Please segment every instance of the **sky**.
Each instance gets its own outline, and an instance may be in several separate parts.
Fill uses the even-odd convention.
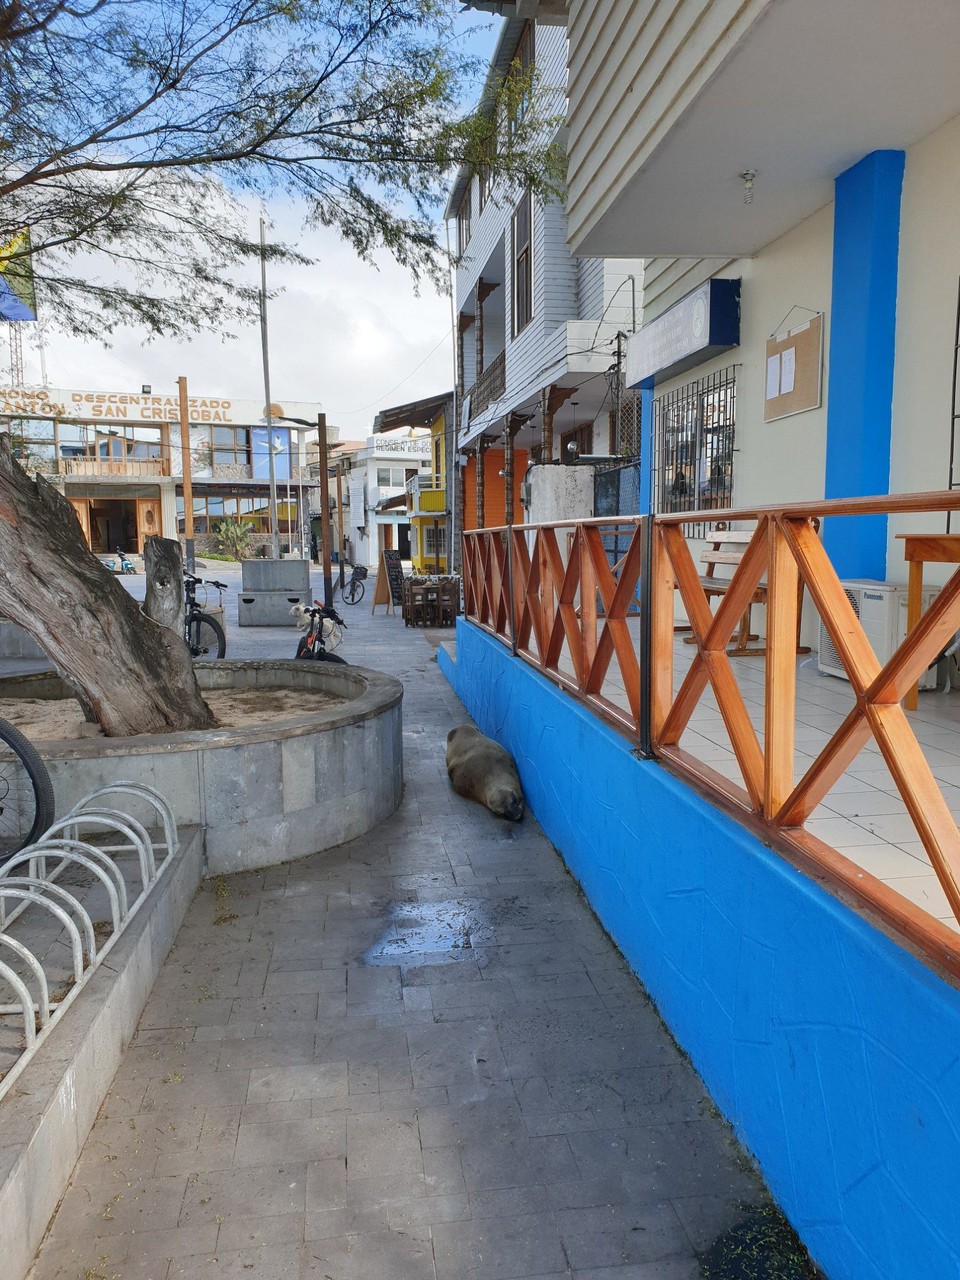
[[[418,297],[408,273],[382,254],[374,267],[363,262],[329,229],[302,231],[299,213],[292,203],[272,204],[265,210],[277,234],[317,261],[310,267],[272,266],[268,275],[268,290],[278,292],[268,305],[271,399],[318,402],[343,439],[363,439],[371,431],[374,416],[381,410],[452,388],[454,365],[450,299],[424,281]],[[47,330],[43,343],[47,385],[69,389],[137,392],[148,383],[155,394],[176,394],[177,377],[186,377],[191,395],[259,399],[264,391],[259,324],[254,323],[227,338],[204,334],[188,340],[147,340],[135,329],[113,335],[110,347]],[[499,21],[471,12],[460,19],[471,32],[471,48],[487,59],[495,44]],[[34,327],[22,327],[25,383],[38,387],[43,381],[39,345]],[[7,381],[7,356],[5,336],[0,351],[0,381]],[[250,205],[251,235],[258,235],[259,206]],[[259,284],[259,268],[251,265],[252,283]]]

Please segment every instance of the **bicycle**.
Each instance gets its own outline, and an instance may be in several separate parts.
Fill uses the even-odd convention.
[[[213,580],[206,580],[185,572],[184,577],[185,608],[184,637],[194,661],[207,661],[224,658],[226,651],[226,637],[223,628],[215,618],[200,609],[196,601],[197,586],[208,585],[218,589],[222,601],[222,592],[227,589],[227,585]]]
[[[344,585],[341,592],[341,597],[344,603],[352,605],[359,603],[363,598],[365,589],[364,582],[368,574],[368,570],[365,566],[353,564],[350,578]]]
[[[0,719],[0,863],[5,862],[22,848],[38,839],[53,823],[55,815],[54,794],[49,772],[35,748],[17,728],[6,720]]]
[[[346,660],[332,651],[342,642],[342,629],[346,629],[346,624],[332,607],[328,608],[316,600],[313,607],[297,604],[291,610],[291,614],[299,619],[299,625],[308,631],[298,642],[295,658],[347,665]]]

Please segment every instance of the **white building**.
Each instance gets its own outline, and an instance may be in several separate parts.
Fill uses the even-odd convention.
[[[468,458],[463,477],[465,525],[493,526],[522,516],[517,499],[527,462],[567,462],[580,455],[636,455],[635,431],[614,426],[615,391],[612,377],[627,334],[637,327],[642,289],[642,263],[573,256],[568,247],[566,217],[560,202],[542,200],[464,168],[458,173],[446,210],[460,258],[456,279],[458,381],[461,405],[459,445]],[[517,66],[535,66],[547,114],[563,115],[567,35],[563,26],[510,18],[505,22],[491,63],[490,82]],[[534,475],[535,517],[592,515],[593,470],[584,467],[576,477],[549,468]],[[513,504],[506,501],[504,470],[513,473]],[[484,458],[481,486],[477,484],[477,453]],[[516,465],[508,461],[512,449],[516,451]]]
[[[351,454],[344,481],[345,529],[348,559],[375,570],[382,550],[397,549],[405,561],[411,557],[411,529],[406,507],[406,484],[419,475],[429,476],[431,467],[430,431],[404,430],[369,436],[363,448]]]

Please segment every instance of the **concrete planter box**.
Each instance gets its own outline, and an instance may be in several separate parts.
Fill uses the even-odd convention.
[[[52,776],[59,815],[104,782],[122,778],[142,781],[158,789],[171,804],[177,823],[203,828],[206,875],[237,872],[307,856],[358,837],[388,817],[399,806],[403,788],[401,715],[402,685],[395,678],[353,666],[275,660],[197,664],[196,673],[202,689],[249,688],[320,690],[344,697],[348,702],[259,727],[38,744]],[[70,696],[56,676],[37,676],[0,681],[0,693],[9,698]]]

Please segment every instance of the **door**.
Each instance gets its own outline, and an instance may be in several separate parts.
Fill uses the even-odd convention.
[[[69,500],[78,518],[87,545],[90,546],[91,541],[90,532],[90,508],[88,499],[78,499],[70,498]]]
[[[137,527],[137,551],[143,553],[144,539],[148,536],[161,533],[161,508],[160,499],[137,499],[136,507]]]

